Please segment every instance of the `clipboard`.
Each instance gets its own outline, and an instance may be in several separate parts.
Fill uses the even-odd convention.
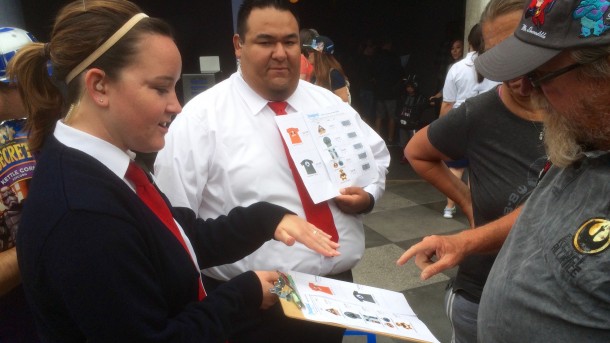
[[[403,294],[398,292],[297,272],[291,271],[284,273],[280,272],[280,280],[272,291],[280,297],[280,302],[285,315],[290,318],[372,333],[412,342],[431,343],[439,342],[412,310]]]

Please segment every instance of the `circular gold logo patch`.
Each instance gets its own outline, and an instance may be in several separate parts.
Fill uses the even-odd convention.
[[[610,246],[610,221],[604,218],[594,218],[588,220],[581,225],[574,236],[573,243],[575,249],[582,254],[596,254],[605,250]]]

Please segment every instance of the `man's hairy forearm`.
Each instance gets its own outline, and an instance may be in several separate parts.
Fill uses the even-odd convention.
[[[468,255],[473,254],[495,253],[499,251],[521,211],[522,205],[510,213],[494,221],[482,226],[473,229],[465,230],[459,234],[464,236],[466,250]]]
[[[16,248],[12,248],[8,250],[0,253],[0,296],[1,296],[7,293],[19,284],[21,280],[17,260]]]

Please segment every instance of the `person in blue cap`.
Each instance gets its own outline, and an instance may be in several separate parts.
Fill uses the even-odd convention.
[[[315,84],[330,90],[342,99],[344,102],[351,103],[351,97],[349,89],[349,81],[341,65],[334,56],[335,46],[334,42],[328,37],[324,36],[316,36],[310,41],[305,43],[304,47],[309,51],[308,60],[313,66],[314,70],[310,81]]]
[[[0,116],[0,120],[15,119],[23,118],[25,115],[25,109],[22,102],[15,84],[11,84],[6,74],[6,69],[9,62],[20,47],[35,40],[35,38],[28,32],[18,28],[8,27],[0,27]]]
[[[0,228],[0,342],[39,342],[32,316],[27,306],[21,282],[14,239],[15,232],[8,227],[4,229]],[[24,104],[17,87],[7,76],[6,69],[9,62],[18,50],[25,45],[36,40],[31,34],[19,28],[7,27],[0,27],[0,123],[8,120],[26,118],[27,114]]]

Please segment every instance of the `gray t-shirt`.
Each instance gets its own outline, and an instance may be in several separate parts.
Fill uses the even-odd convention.
[[[610,152],[598,152],[587,153],[587,158],[565,169],[552,167],[532,194],[504,244],[491,271],[480,303],[478,334],[480,342],[610,342],[610,219]]]
[[[525,200],[537,184],[538,176],[546,161],[546,156],[541,135],[542,123],[525,120],[509,111],[504,105],[499,97],[497,87],[487,92],[469,99],[462,105],[432,123],[428,130],[428,137],[432,145],[441,152],[455,160],[468,157],[469,163],[468,172],[470,184],[474,217],[476,226],[481,226],[511,212]],[[473,255],[466,258],[460,265],[454,285],[454,290],[460,289],[468,293],[471,299],[478,302],[489,271],[496,255]]]

